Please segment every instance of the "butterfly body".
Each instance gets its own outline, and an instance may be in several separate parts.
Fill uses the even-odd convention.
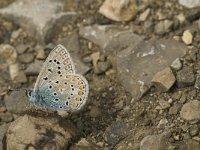
[[[54,110],[64,110],[71,111],[71,112],[80,110],[84,105],[86,102],[89,90],[88,82],[87,81],[82,75],[78,74],[75,73],[75,68],[71,58],[68,52],[62,45],[57,45],[50,53],[46,60],[38,77],[35,85],[33,90],[28,94],[30,98],[30,101],[34,103],[37,106]]]

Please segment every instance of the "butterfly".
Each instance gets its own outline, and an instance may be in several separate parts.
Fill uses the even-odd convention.
[[[52,110],[65,110],[70,112],[74,112],[80,110],[85,104],[86,103],[89,91],[89,86],[87,81],[82,75],[78,74],[76,74],[74,64],[71,57],[69,53],[65,47],[59,44],[52,50],[44,63],[38,76],[33,90],[28,90],[27,94],[31,102],[33,102],[36,106],[49,109]]]

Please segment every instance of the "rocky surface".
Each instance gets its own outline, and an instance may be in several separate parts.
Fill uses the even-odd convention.
[[[120,0],[119,4],[115,0],[81,1],[70,1],[66,0],[60,1],[46,0],[42,1],[20,0],[0,1],[0,92],[0,149],[51,149],[60,150],[65,149],[76,150],[80,149],[131,150],[141,150],[145,149],[160,150],[166,149],[171,150],[199,150],[200,144],[200,122],[199,109],[200,95],[199,91],[200,85],[200,57],[199,19],[200,15],[198,0],[140,1]],[[65,111],[54,112],[36,107],[30,103],[25,91],[33,88],[42,65],[49,53],[58,44],[63,44],[72,56],[77,73],[84,74],[89,83],[90,90],[87,103],[84,109],[77,113],[69,113]]]

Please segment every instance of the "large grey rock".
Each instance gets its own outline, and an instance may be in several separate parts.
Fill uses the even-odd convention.
[[[173,40],[151,40],[149,41],[143,41],[136,46],[131,46],[128,48],[118,53],[117,58],[117,67],[119,80],[126,90],[131,93],[133,97],[137,99],[141,97],[149,88],[151,85],[151,81],[154,75],[158,72],[167,67],[171,65],[171,64],[175,59],[184,55],[187,50],[187,47],[183,44],[177,42]]]
[[[59,22],[68,21],[69,14],[70,15],[75,15],[75,13],[62,13],[63,7],[64,6],[61,0],[32,0],[17,0],[5,8],[0,9],[0,14],[17,24],[28,31],[28,32],[34,36],[36,36],[39,42],[43,42],[46,40],[47,36],[50,36],[50,32],[52,32],[52,28]]]
[[[133,31],[129,29],[125,29],[122,27],[114,25],[95,25],[93,26],[88,26],[81,28],[80,29],[80,35],[85,38],[91,41],[101,47],[102,51],[107,54],[108,54],[115,51],[121,50],[130,46],[131,45],[135,46],[137,44],[143,40],[143,37],[140,36],[134,33],[133,32]]]

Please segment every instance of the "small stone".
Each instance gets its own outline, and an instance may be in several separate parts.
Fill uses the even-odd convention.
[[[160,35],[170,32],[173,25],[173,21],[169,20],[162,20],[164,21],[160,21],[155,27],[155,33]]]
[[[178,114],[178,113],[180,110],[182,106],[181,104],[177,103],[175,104],[173,104],[175,105],[169,108],[169,113],[170,115],[174,115]]]
[[[180,112],[180,114],[181,118],[182,118],[188,121],[193,121],[195,122],[200,120],[200,101],[196,100],[194,100],[189,102],[185,104],[184,104]]]
[[[14,82],[19,83],[26,83],[28,80],[24,72],[22,71],[18,72],[18,73],[13,80]]]
[[[20,44],[16,46],[16,49],[18,54],[22,54],[22,53],[26,52],[27,48],[28,50],[28,45],[22,44]]]
[[[167,119],[162,119],[159,121],[159,125],[158,123],[157,128],[160,128],[165,129],[166,128],[168,123],[169,123]]]
[[[69,116],[69,112],[61,110],[59,110],[57,111],[58,115],[59,115],[64,118],[67,118]]]
[[[200,5],[200,0],[179,0],[179,4],[180,4],[188,8],[192,8],[199,7]]]
[[[137,13],[137,6],[135,0],[117,0],[119,1],[113,0],[106,0],[100,8],[99,11],[101,14],[112,20],[117,21],[128,21],[135,17]]]
[[[170,107],[170,104],[166,101],[162,99],[159,100],[159,105],[160,105],[162,109],[166,109]]]
[[[168,133],[161,133],[163,134],[155,135],[148,135],[142,139],[142,141],[140,143],[140,150],[164,150],[166,148],[167,144],[167,142],[165,141],[167,141],[169,137],[167,136],[169,136]]]
[[[42,46],[37,46],[35,49],[35,50],[37,53],[36,58],[40,60],[44,60],[46,57],[44,49]]]
[[[35,60],[34,62],[29,65],[25,71],[26,74],[29,75],[38,75],[43,65],[43,61]]]
[[[5,135],[9,126],[9,124],[4,124],[0,126],[0,149],[3,150],[5,147],[4,143],[5,144],[7,143],[4,142],[5,136]]]
[[[184,104],[186,101],[186,95],[184,94],[183,93],[180,99],[180,103]]]
[[[181,25],[182,24],[186,21],[186,18],[183,13],[180,14],[176,16],[178,17],[176,17]]]
[[[7,123],[12,121],[13,119],[13,117],[11,113],[7,112],[3,113],[0,113],[0,118],[1,122],[3,122]]]
[[[192,125],[189,129],[189,133],[192,137],[198,135],[199,133],[199,129],[198,125],[194,124],[196,125]]]
[[[126,137],[129,133],[130,130],[129,130],[127,125],[123,122],[118,121],[113,123],[106,129],[105,133],[105,137],[104,137],[106,142],[113,147],[120,141]]]
[[[192,44],[193,38],[193,36],[191,32],[189,31],[191,30],[185,30],[183,33],[182,39],[185,44],[187,45]]]
[[[104,73],[112,67],[112,65],[110,61],[108,60],[106,61],[102,61],[104,62],[100,61],[98,62],[96,67],[94,69],[94,73],[96,74],[100,74]]]
[[[10,76],[13,82],[18,83],[26,83],[27,82],[27,78],[23,71],[20,71],[19,68],[18,64],[13,64],[9,66],[9,68]]]
[[[15,48],[10,45],[6,44],[1,44],[0,47],[0,62],[3,63],[7,63],[8,65],[15,64],[17,60],[17,53]]]
[[[173,73],[169,67],[168,67],[163,70],[157,73],[153,78],[151,82],[152,82],[152,83],[157,89],[158,90],[162,92],[166,92],[167,91],[172,87],[175,82],[176,79]]]
[[[194,72],[193,74],[193,69],[191,67],[187,66],[185,67],[183,67],[179,72],[178,70],[176,78],[177,80],[177,84],[179,88],[180,86],[180,88],[189,86],[194,85],[195,79]]]
[[[197,89],[200,89],[200,74],[197,74],[195,83],[194,87]]]
[[[141,13],[138,20],[141,21],[145,21],[149,15],[150,13],[150,8],[146,9],[143,13]]]
[[[28,98],[24,90],[20,90],[18,91],[12,91],[11,94],[5,96],[4,100],[5,104],[6,107],[9,112],[16,113],[16,114],[19,113],[23,112],[30,109],[31,108],[30,105],[30,101],[29,103]]]
[[[31,63],[34,59],[34,55],[31,53],[24,53],[26,54],[21,54],[19,57],[19,61],[22,63]]]
[[[179,58],[178,58],[174,60],[171,65],[171,68],[177,71],[181,69],[182,68],[182,64]]]
[[[85,138],[81,138],[79,142],[78,140],[78,143],[74,145],[73,144],[70,148],[70,150],[99,150],[99,146],[98,148],[94,143],[88,142]]]

